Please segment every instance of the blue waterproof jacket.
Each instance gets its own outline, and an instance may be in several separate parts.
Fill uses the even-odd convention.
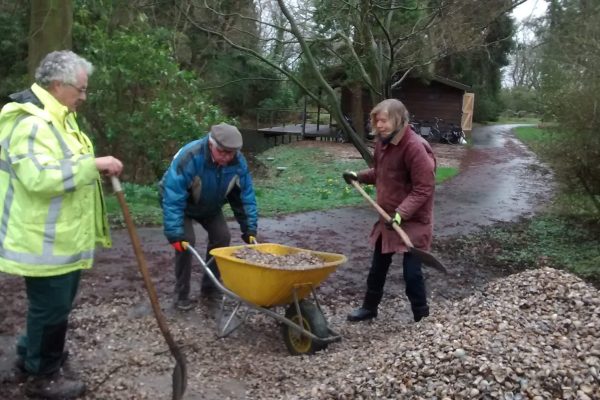
[[[242,233],[255,236],[257,231],[257,211],[255,195],[247,163],[240,150],[227,166],[220,166],[213,162],[210,152],[207,136],[202,139],[190,142],[179,150],[168,169],[159,183],[163,216],[164,234],[170,242],[185,240],[184,233],[184,217],[198,220],[218,214],[225,203],[229,203],[238,222]]]

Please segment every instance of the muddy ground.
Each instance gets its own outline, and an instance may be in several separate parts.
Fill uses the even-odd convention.
[[[453,301],[470,295],[488,281],[506,273],[477,262],[477,247],[466,257],[451,245],[455,239],[499,222],[516,222],[533,214],[546,204],[552,193],[551,173],[514,136],[509,125],[478,127],[472,134],[472,146],[435,145],[439,164],[460,166],[461,174],[436,189],[434,251],[452,272],[446,277],[426,267],[425,273],[434,318],[436,302]],[[154,398],[169,398],[170,388],[169,377],[173,362],[162,352],[161,371],[150,373],[143,361],[109,367],[120,354],[108,350],[119,349],[123,353],[136,346],[131,337],[111,336],[111,331],[103,332],[103,328],[124,329],[122,325],[142,316],[153,322],[127,231],[113,231],[113,249],[99,251],[94,269],[84,273],[72,320],[69,344],[83,371],[90,390],[87,398]],[[349,261],[336,270],[318,289],[332,328],[342,332],[344,340],[329,347],[356,345],[357,328],[345,322],[345,315],[361,301],[371,255],[366,239],[371,226],[378,216],[372,208],[364,206],[259,219],[259,241],[277,243],[314,250],[343,253]],[[182,343],[190,352],[201,354],[200,366],[194,364],[195,357],[188,354],[190,374],[200,379],[201,372],[215,374],[209,390],[191,382],[186,399],[261,398],[259,389],[232,373],[207,367],[207,363],[233,358],[237,348],[248,348],[259,357],[262,353],[285,360],[287,354],[273,321],[258,321],[259,328],[250,327],[224,339],[214,339],[214,312],[200,303],[188,314],[178,314],[171,308],[173,283],[173,255],[163,236],[161,228],[137,228],[162,306],[177,335],[188,337],[181,331],[201,329],[199,343]],[[12,380],[10,372],[14,359],[14,343],[25,322],[26,302],[23,279],[0,273],[0,399],[22,399],[22,381]],[[400,258],[396,257],[391,269],[382,310],[388,304],[403,304],[400,309],[387,315],[383,312],[380,318],[393,318],[398,325],[412,322],[404,294]],[[146,332],[129,332],[131,336],[139,335],[141,344],[148,334],[153,347],[164,347],[163,340],[151,321]],[[338,157],[358,157],[349,144],[320,143]],[[124,311],[118,328],[103,320],[111,309]],[[199,265],[194,271],[192,293],[198,295],[201,273]],[[147,397],[128,387],[129,381],[152,389]],[[238,228],[234,222],[230,222],[234,244],[241,244]],[[198,244],[204,243],[205,233],[197,229]],[[116,379],[123,388],[115,390]],[[93,335],[94,330],[107,336]],[[235,367],[225,363],[225,369]],[[248,395],[251,386],[254,394]]]

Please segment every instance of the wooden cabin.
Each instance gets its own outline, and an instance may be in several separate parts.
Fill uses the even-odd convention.
[[[461,126],[464,120],[463,115],[463,111],[468,112],[463,106],[466,92],[470,89],[470,86],[438,76],[435,76],[431,81],[427,82],[419,78],[407,78],[396,88],[392,92],[393,97],[397,98],[405,104],[408,109],[412,119],[419,121],[428,121],[432,123],[436,117],[442,119],[445,125],[453,124]],[[463,129],[467,128],[471,128],[463,126]],[[470,113],[472,114],[472,107]]]
[[[466,131],[471,130],[473,109],[473,94],[468,92],[470,86],[435,75],[430,81],[417,77],[408,77],[396,88],[392,92],[393,97],[402,101],[406,106],[413,120],[424,122],[433,123],[436,117],[443,120],[442,124],[447,126],[451,124],[460,126]],[[341,104],[344,114],[354,116],[354,120],[361,117],[355,108],[362,109],[363,124],[368,117],[369,113],[373,106],[370,101],[367,91],[363,89],[362,99],[357,99],[348,87],[341,87]]]

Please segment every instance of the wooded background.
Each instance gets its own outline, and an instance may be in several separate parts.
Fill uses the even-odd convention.
[[[389,96],[408,77],[417,77],[427,83],[436,75],[469,85],[475,94],[474,121],[494,121],[507,106],[517,112],[528,112],[555,121],[570,134],[557,152],[570,165],[564,182],[577,181],[597,196],[600,183],[598,144],[599,28],[600,5],[595,0],[550,0],[547,16],[528,22],[534,39],[520,40],[510,11],[525,0],[315,0],[288,2],[281,0],[40,0],[22,1],[0,0],[0,99],[29,85],[38,61],[51,50],[70,48],[90,60],[97,68],[90,80],[88,101],[79,113],[86,130],[93,138],[98,154],[113,154],[126,161],[130,181],[153,183],[162,173],[173,154],[183,143],[203,135],[214,122],[229,121],[244,127],[253,125],[258,109],[300,109],[306,96],[312,108],[318,105],[329,111],[368,162],[371,157],[360,133],[354,132],[341,113],[338,85],[360,93],[366,90],[372,105]],[[363,112],[350,117],[359,131],[364,125]],[[502,70],[508,66],[509,89],[502,90]]]

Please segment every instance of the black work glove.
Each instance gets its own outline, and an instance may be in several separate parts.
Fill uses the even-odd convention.
[[[358,181],[358,177],[355,171],[344,171],[342,175],[346,183],[350,185],[351,183],[352,185],[352,181]]]
[[[241,237],[243,241],[248,244],[256,244],[256,233],[254,232],[249,232],[242,234],[242,236]]]

